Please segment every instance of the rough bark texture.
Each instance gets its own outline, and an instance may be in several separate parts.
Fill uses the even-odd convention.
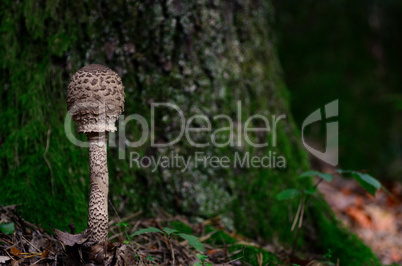
[[[88,209],[88,227],[90,230],[90,241],[98,243],[107,241],[108,233],[108,202],[109,180],[107,164],[107,134],[103,133],[88,133],[89,149],[90,182],[89,206]]]

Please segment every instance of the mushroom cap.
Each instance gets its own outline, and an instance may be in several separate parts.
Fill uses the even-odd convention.
[[[73,119],[78,124],[78,131],[82,133],[91,132],[112,132],[116,131],[115,122],[124,110],[124,100],[125,96],[124,89],[121,79],[117,73],[107,67],[96,64],[92,64],[84,67],[79,70],[71,77],[67,92],[67,108]]]

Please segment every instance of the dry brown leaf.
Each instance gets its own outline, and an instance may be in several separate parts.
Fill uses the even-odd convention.
[[[44,250],[42,253],[41,257],[44,258],[48,257],[49,253],[49,250]]]
[[[14,247],[13,247],[9,250],[11,251],[9,252],[15,256],[19,256],[21,253],[22,252],[18,249]]]
[[[80,244],[78,245],[85,243],[88,239],[89,235],[89,231],[86,229],[83,233],[77,234],[71,234],[64,232],[61,231],[57,229],[54,229],[55,232],[57,237],[64,245],[69,246],[73,246],[76,244]]]
[[[365,228],[370,228],[372,223],[371,222],[370,218],[364,211],[354,207],[351,206],[346,209],[346,214],[347,214],[356,222],[361,226]]]
[[[212,250],[208,250],[207,253],[209,255],[211,255],[221,250],[217,249],[210,249]]]

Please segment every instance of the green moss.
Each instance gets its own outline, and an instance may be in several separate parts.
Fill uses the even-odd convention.
[[[214,245],[224,245],[233,244],[237,241],[235,239],[223,231],[222,231],[210,226],[207,226],[205,229],[205,233],[207,234],[211,234],[211,236],[206,242],[211,244]]]

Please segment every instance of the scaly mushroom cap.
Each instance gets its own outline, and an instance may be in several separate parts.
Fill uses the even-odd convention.
[[[115,122],[119,116],[124,110],[124,100],[125,96],[124,89],[121,79],[117,73],[107,67],[96,64],[92,64],[84,67],[77,71],[71,78],[67,92],[67,108],[78,126],[78,131],[82,133],[91,132],[112,132],[116,131]]]

